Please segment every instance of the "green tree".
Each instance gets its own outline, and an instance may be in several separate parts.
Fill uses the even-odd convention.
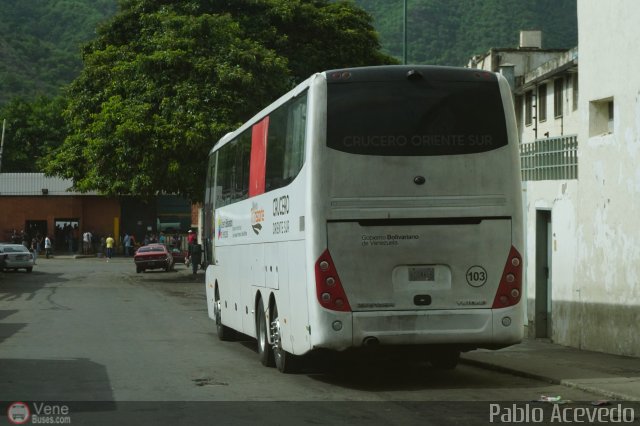
[[[0,110],[0,117],[6,119],[5,140],[2,159],[1,172],[41,172],[44,166],[41,162],[46,156],[60,146],[66,137],[66,127],[61,114],[67,104],[63,97],[57,97],[52,99],[45,97],[39,97],[31,102],[19,98],[15,98]]]
[[[105,194],[151,196],[161,192],[180,194],[195,201],[202,199],[208,152],[219,138],[255,113],[313,72],[328,68],[386,63],[393,60],[379,53],[379,45],[368,16],[351,2],[332,3],[325,0],[197,0],[177,2],[169,0],[123,0],[115,17],[98,31],[98,37],[84,48],[84,70],[69,88],[69,105],[65,114],[71,131],[63,145],[47,159],[46,172],[74,180],[75,188],[81,191],[97,190]]]

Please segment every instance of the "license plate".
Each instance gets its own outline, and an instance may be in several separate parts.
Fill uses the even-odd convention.
[[[435,269],[432,267],[411,267],[408,269],[409,275],[409,281],[435,281]]]

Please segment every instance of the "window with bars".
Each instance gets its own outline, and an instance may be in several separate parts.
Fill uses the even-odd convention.
[[[520,148],[521,160],[522,180],[527,181],[556,180],[565,180],[578,179],[577,135],[570,135],[562,137],[539,139],[530,143],[523,143]]]

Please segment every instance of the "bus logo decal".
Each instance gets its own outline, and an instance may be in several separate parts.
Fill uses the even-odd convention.
[[[261,222],[264,222],[265,213],[264,209],[259,207],[257,203],[253,202],[251,210],[251,224],[253,231],[258,236],[262,228]]]
[[[289,212],[289,196],[285,195],[278,198],[273,198],[273,217],[278,216],[287,215]]]
[[[218,239],[227,238],[228,238],[228,231],[229,230],[225,229],[233,226],[233,220],[225,218],[218,218]]]

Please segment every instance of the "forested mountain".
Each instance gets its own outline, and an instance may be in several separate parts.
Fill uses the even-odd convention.
[[[116,0],[2,0],[0,7],[0,105],[17,96],[32,98],[38,95],[56,95],[60,87],[74,79],[81,69],[80,48],[81,44],[95,37],[95,29],[98,24],[116,11]]]
[[[407,57],[409,63],[431,64],[465,66],[470,56],[485,53],[492,47],[518,47],[520,30],[542,30],[543,48],[570,48],[577,45],[577,0],[407,0],[407,36],[408,40]],[[357,0],[356,2],[374,17],[374,24],[381,37],[381,42],[384,52],[398,58],[403,58],[403,4],[405,0]]]
[[[406,0],[408,5],[408,62],[413,63],[453,65],[465,65],[470,56],[485,52],[492,47],[516,47],[518,42],[518,31],[522,29],[538,29],[543,31],[543,48],[572,47],[577,44],[577,25],[576,0]],[[117,7],[117,0],[3,0],[0,23],[0,105],[17,96],[33,98],[37,95],[56,95],[61,86],[73,80],[81,70],[80,47],[82,43],[94,38],[96,26],[114,13]],[[403,49],[403,0],[354,0],[371,14],[384,51],[401,60]]]

